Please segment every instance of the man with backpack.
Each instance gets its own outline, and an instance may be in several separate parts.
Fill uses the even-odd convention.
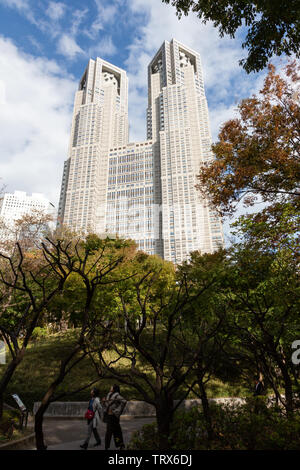
[[[103,420],[107,425],[105,439],[105,450],[109,449],[112,436],[114,437],[115,444],[117,448],[121,450],[125,449],[122,431],[120,424],[120,417],[127,403],[126,399],[122,397],[120,393],[120,388],[118,384],[114,384],[111,389],[106,398],[102,399],[103,413]]]

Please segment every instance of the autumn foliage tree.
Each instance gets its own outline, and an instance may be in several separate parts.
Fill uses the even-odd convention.
[[[232,273],[227,275],[231,290],[229,298],[233,315],[230,330],[233,337],[239,338],[241,347],[237,354],[244,369],[249,358],[264,375],[289,415],[295,408],[294,392],[299,389],[297,374],[290,357],[292,342],[299,337],[298,305],[299,287],[298,271],[299,267],[300,151],[300,109],[299,102],[300,66],[291,61],[279,74],[271,64],[263,87],[258,96],[243,100],[238,107],[239,117],[226,122],[220,131],[219,140],[212,148],[216,159],[201,167],[198,189],[210,199],[210,203],[223,215],[231,215],[235,213],[238,203],[242,201],[246,207],[262,201],[264,206],[254,214],[243,215],[233,225],[235,232],[242,239],[235,248],[232,257]],[[280,389],[284,390],[284,400],[280,394]]]
[[[216,160],[203,165],[200,171],[198,188],[205,196],[209,195],[210,201],[223,214],[232,214],[235,210],[238,202],[242,200],[246,206],[254,204],[258,198],[267,203],[289,203],[299,210],[300,202],[300,107],[299,103],[300,67],[296,62],[290,62],[279,74],[273,65],[269,65],[269,71],[259,95],[243,100],[238,107],[239,117],[226,122],[219,133],[219,141],[212,147]]]
[[[53,215],[46,213],[42,210],[34,209],[29,213],[23,215],[12,223],[4,218],[0,218],[0,248],[1,252],[12,254],[17,253],[17,241],[23,252],[38,249],[42,238],[50,234],[50,225],[54,220]]]

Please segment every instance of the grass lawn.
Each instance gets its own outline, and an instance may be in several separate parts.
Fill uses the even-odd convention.
[[[30,344],[22,362],[16,371],[8,388],[5,400],[8,404],[15,404],[9,394],[17,393],[29,409],[32,409],[34,402],[40,400],[43,396],[49,385],[53,380],[57,374],[61,358],[65,356],[72,346],[75,338],[75,332],[71,330],[64,333],[52,335],[46,338],[42,338]],[[64,382],[57,391],[57,393],[65,392],[68,394],[60,401],[88,401],[90,393],[88,389],[73,395],[70,392],[85,386],[97,378],[94,367],[88,359],[84,359],[66,377]],[[208,383],[208,397],[244,396],[250,393],[239,384],[231,385],[222,383],[220,380],[214,379]],[[96,385],[100,391],[100,396],[106,395],[110,388],[112,381],[107,379],[101,379]],[[128,399],[141,399],[137,391],[122,384],[122,394]],[[5,366],[0,366],[0,376]],[[194,398],[191,393],[189,398]]]

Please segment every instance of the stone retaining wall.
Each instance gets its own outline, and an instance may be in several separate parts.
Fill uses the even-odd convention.
[[[48,409],[44,416],[56,418],[69,417],[75,418],[78,417],[78,419],[83,418],[87,408],[87,402],[55,402],[50,404]],[[143,401],[128,401],[124,410],[123,417],[148,417],[155,416],[155,407]],[[236,404],[242,404],[245,400],[241,398],[217,398],[215,399],[210,399],[210,401],[227,404],[227,403]],[[179,408],[187,410],[194,406],[201,406],[201,399],[191,399],[189,400],[184,400]],[[33,410],[34,414],[35,414],[40,404],[39,402],[35,402]]]

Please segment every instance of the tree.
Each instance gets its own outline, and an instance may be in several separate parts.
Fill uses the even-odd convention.
[[[37,209],[33,209],[30,213],[24,215],[18,219],[12,222],[4,219],[0,219],[0,250],[5,253],[12,255],[17,248],[16,243],[18,242],[21,247],[23,252],[31,250],[38,249],[43,238],[48,235],[50,230],[49,225],[53,220],[53,216]]]
[[[41,249],[37,252],[23,252],[21,245],[16,243],[17,252],[10,256],[0,253],[0,333],[7,345],[12,359],[8,364],[4,373],[0,380],[0,418],[2,418],[4,393],[17,367],[22,361],[33,332],[45,311],[54,297],[61,292],[70,272],[63,267],[59,251],[55,265],[47,256],[46,249]],[[60,245],[58,241],[56,248]]]
[[[230,225],[234,228],[233,235],[243,236],[244,243],[259,251],[264,253],[287,252],[289,257],[291,257],[295,266],[299,257],[300,236],[299,231],[299,212],[298,207],[289,203],[275,203],[258,212],[258,213],[241,216],[236,222]]]
[[[162,0],[166,3],[170,3],[177,8],[177,16],[187,15],[191,11],[196,12],[197,16],[205,23],[208,21],[213,21],[215,27],[219,27],[219,33],[222,38],[227,33],[230,37],[234,38],[239,28],[245,25],[248,29],[247,35],[242,47],[248,49],[248,58],[240,60],[240,63],[248,73],[252,71],[258,71],[262,69],[266,66],[269,59],[274,55],[278,56],[285,54],[289,56],[294,54],[299,58],[300,38],[300,5],[299,0],[275,0],[271,2],[266,0],[249,1],[245,0],[217,0],[213,1],[203,0]]]
[[[231,254],[231,267],[228,271],[227,277],[230,284],[230,291],[227,295],[230,303],[230,314],[228,320],[232,337],[237,339],[238,350],[238,357],[243,368],[243,357],[248,364],[251,359],[253,363],[264,376],[273,389],[277,399],[285,407],[287,414],[291,415],[296,405],[294,392],[300,390],[296,371],[291,359],[292,350],[291,346],[294,340],[299,338],[300,333],[299,318],[299,281],[297,273],[297,260],[294,256],[292,251],[286,249],[276,250],[271,249],[265,250],[253,246],[250,240],[234,247]],[[281,397],[281,387],[284,391],[284,398]]]
[[[194,363],[190,380],[196,382],[192,390],[201,400],[204,417],[209,441],[213,439],[213,429],[211,413],[207,392],[207,386],[212,377],[219,377],[223,380],[233,379],[236,375],[236,366],[224,351],[227,344],[232,340],[231,333],[228,329],[227,321],[229,302],[225,291],[230,289],[226,284],[229,261],[225,250],[220,250],[212,254],[201,254],[197,252],[191,253],[190,259],[177,268],[179,278],[184,276],[190,288],[190,295],[195,297],[194,301],[189,302],[182,311],[183,325],[181,340],[185,342],[185,347]],[[209,285],[200,296],[195,295],[205,287]]]
[[[219,135],[219,142],[212,147],[217,159],[202,168],[199,177],[200,182],[199,189],[209,197],[212,205],[224,215],[234,213],[237,203],[243,199],[245,206],[254,204],[259,196],[266,206],[255,214],[243,216],[233,225],[238,235],[242,235],[242,242],[235,245],[230,256],[232,267],[228,272],[231,289],[229,296],[232,315],[230,325],[237,347],[232,349],[240,364],[250,368],[252,363],[262,372],[273,389],[278,401],[285,407],[287,414],[291,415],[295,407],[294,392],[299,386],[296,370],[291,361],[291,344],[300,334],[298,317],[299,305],[299,222],[300,194],[299,190],[300,170],[300,145],[299,66],[292,62],[286,66],[281,75],[276,73],[274,66],[269,66],[269,72],[259,96],[242,101],[239,107],[240,118],[225,123]],[[280,388],[284,388],[285,398],[281,399]]]
[[[65,270],[71,273],[65,285],[64,294],[70,289],[77,299],[78,319],[78,334],[75,342],[61,362],[57,375],[48,388],[35,415],[35,423],[36,445],[38,450],[45,450],[43,431],[43,417],[50,404],[65,395],[55,396],[56,390],[70,372],[87,356],[86,343],[92,340],[98,322],[104,320],[107,307],[107,296],[103,295],[106,287],[121,280],[117,272],[119,265],[130,259],[134,252],[136,246],[131,241],[102,239],[96,235],[90,234],[84,239],[78,239],[73,242],[66,241],[58,244],[54,241],[47,239],[48,245],[43,245],[48,261],[55,266],[60,262]],[[64,307],[66,311],[71,298],[67,294]],[[99,347],[101,351],[105,348],[106,341],[104,336],[102,343]],[[93,380],[87,387],[98,380]],[[75,289],[73,288],[75,280]]]
[[[98,351],[97,343],[101,343],[101,330],[95,337],[94,344],[90,344],[90,355],[98,372],[102,376],[113,378],[134,388],[144,400],[155,407],[159,439],[159,447],[164,450],[170,446],[168,440],[174,412],[189,393],[190,387],[183,388],[194,364],[189,350],[181,339],[183,324],[183,311],[186,305],[204,292],[210,284],[205,285],[194,295],[189,295],[189,287],[186,283],[184,275],[180,280],[176,281],[173,265],[154,256],[148,256],[142,253],[138,253],[130,268],[138,272],[136,276],[125,282],[117,285],[119,316],[110,327],[111,335],[111,351]],[[179,399],[175,405],[175,397],[177,393]],[[193,354],[195,359],[198,351]],[[105,331],[105,325],[101,326]]]
[[[211,162],[201,167],[198,188],[222,214],[231,214],[235,211],[237,203],[243,198],[245,205],[253,205],[259,196],[263,201],[269,204],[276,203],[289,203],[299,210],[300,202],[300,192],[299,188],[300,174],[300,110],[298,89],[300,82],[300,66],[292,61],[283,71],[286,75],[276,73],[275,67],[270,65],[268,74],[259,96],[243,100],[238,107],[240,117],[229,121],[223,125],[219,135],[219,141],[212,147],[216,158]]]

